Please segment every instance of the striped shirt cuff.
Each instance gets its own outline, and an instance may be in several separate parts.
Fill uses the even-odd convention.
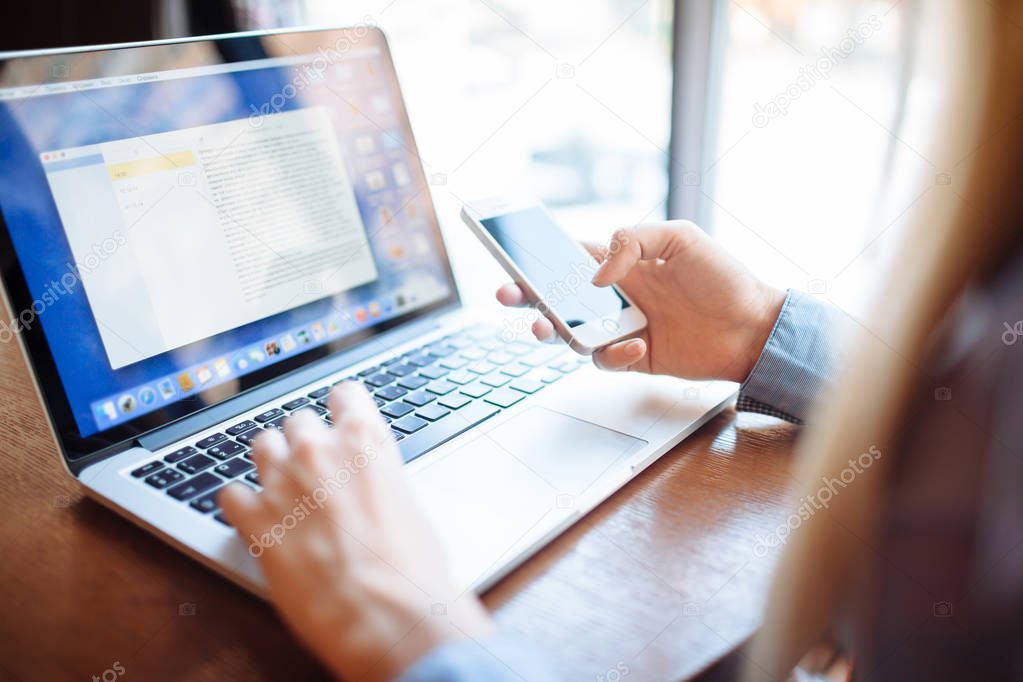
[[[837,352],[832,338],[840,322],[835,310],[805,293],[790,289],[774,327],[755,366],[741,387],[736,406],[738,410],[767,414],[791,422],[801,424],[805,422],[815,399],[819,397],[834,374]]]

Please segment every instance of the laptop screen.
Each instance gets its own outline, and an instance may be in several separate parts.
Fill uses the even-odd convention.
[[[128,424],[149,428],[218,401],[453,298],[453,283],[385,41],[374,29],[353,29],[255,38],[239,38],[5,61],[0,79],[0,209],[31,303],[16,310],[8,334],[42,330],[79,438]]]

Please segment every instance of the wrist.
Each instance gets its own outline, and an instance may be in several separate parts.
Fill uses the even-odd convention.
[[[787,292],[759,282],[758,302],[755,308],[752,322],[748,329],[748,336],[745,345],[746,350],[744,360],[740,365],[740,370],[733,379],[741,384],[749,377],[761,355],[777,322],[787,296]]]

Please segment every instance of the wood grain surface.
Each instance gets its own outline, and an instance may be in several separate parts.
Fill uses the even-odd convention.
[[[503,629],[523,636],[566,680],[662,680],[690,678],[747,638],[757,626],[774,560],[754,553],[758,535],[767,535],[783,518],[795,429],[770,418],[727,412],[717,417],[486,594],[484,600]],[[61,465],[20,353],[13,342],[0,345],[0,514],[0,582],[4,599],[0,616],[0,678],[16,680],[92,679],[120,666],[125,680],[325,679],[326,674],[285,629],[271,608],[87,498]]]

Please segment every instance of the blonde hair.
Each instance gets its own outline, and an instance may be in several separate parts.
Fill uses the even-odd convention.
[[[803,654],[826,635],[844,610],[848,609],[869,558],[867,549],[874,541],[892,467],[897,459],[901,427],[924,392],[917,390],[927,371],[923,359],[936,329],[962,291],[992,274],[1017,240],[1023,215],[1018,184],[1023,163],[1023,127],[1015,119],[1023,109],[1023,42],[1018,27],[1023,25],[1023,1],[994,0],[989,4],[960,0],[948,14],[958,35],[950,46],[957,65],[946,124],[931,157],[940,173],[950,174],[951,184],[937,183],[924,198],[891,277],[869,321],[862,328],[860,341],[837,391],[827,397],[800,443],[795,477],[806,489],[797,491],[796,500],[820,488],[822,478],[838,477],[859,454],[875,447],[881,454],[870,469],[832,498],[829,509],[819,511],[793,532],[778,565],[763,626],[747,652],[742,680],[785,680]]]

